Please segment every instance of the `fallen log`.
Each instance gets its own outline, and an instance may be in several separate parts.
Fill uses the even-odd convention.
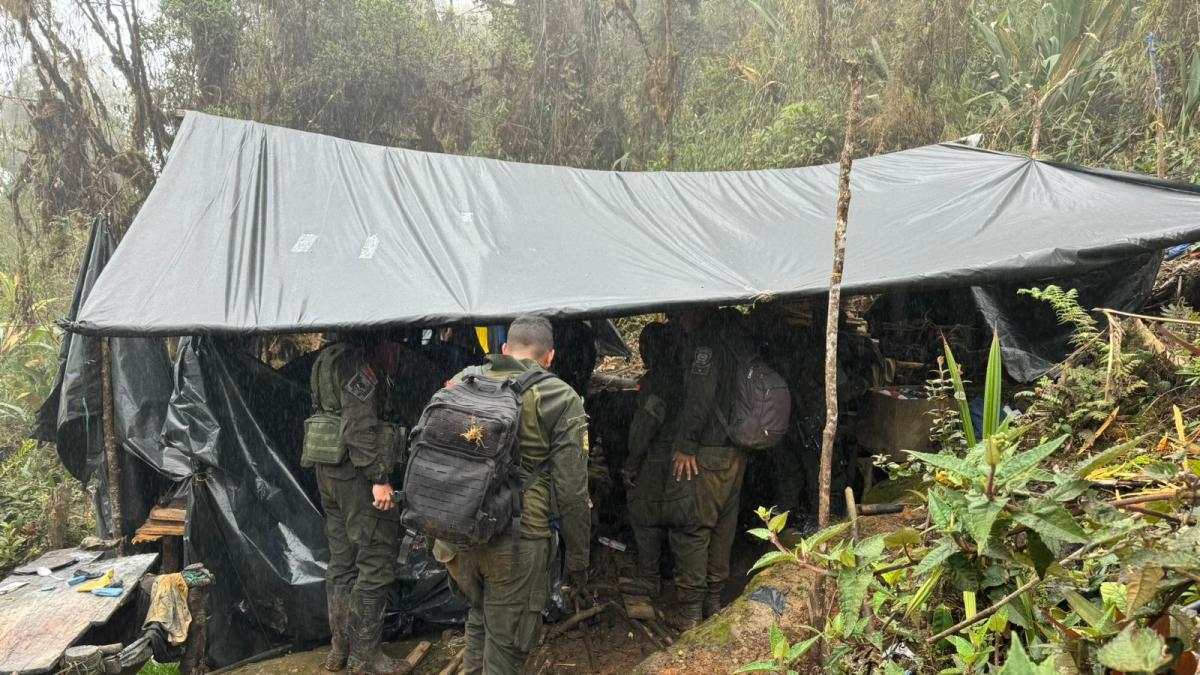
[[[564,634],[580,623],[600,614],[611,607],[617,607],[612,603],[603,603],[578,612],[564,621],[543,634],[543,638],[539,641],[539,645],[556,638]]]
[[[415,669],[419,662],[423,659],[430,649],[432,645],[432,643],[428,641],[422,641],[409,653],[405,660],[411,667],[413,669]]]

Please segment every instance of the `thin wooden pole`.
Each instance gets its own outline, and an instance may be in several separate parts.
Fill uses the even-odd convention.
[[[828,526],[830,511],[832,459],[833,447],[838,421],[837,382],[837,354],[841,288],[845,256],[845,242],[848,210],[851,197],[850,182],[855,126],[859,112],[862,84],[861,70],[858,61],[849,61],[851,85],[850,101],[846,119],[844,141],[840,164],[839,197],[836,214],[833,266],[831,275],[826,329],[825,378],[826,418],[823,434],[820,460],[818,526],[823,529]]]
[[[1152,101],[1155,111],[1156,151],[1156,169],[1157,177],[1164,178],[1166,174],[1165,153],[1165,131],[1163,105],[1162,83],[1159,77],[1159,67],[1157,57],[1157,37],[1152,34],[1146,37],[1147,49],[1150,65],[1150,76],[1152,91]]]
[[[102,429],[107,471],[107,489],[109,505],[111,529],[111,537],[119,542],[118,551],[124,553],[125,547],[122,519],[119,457],[116,444],[114,403],[112,382],[111,353],[109,338],[103,337],[101,343]]]

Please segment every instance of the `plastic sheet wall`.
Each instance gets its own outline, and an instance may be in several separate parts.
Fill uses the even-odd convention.
[[[154,501],[182,495],[188,502],[185,562],[203,562],[217,577],[211,596],[210,659],[217,666],[231,663],[283,642],[300,644],[328,639],[324,579],[328,550],[312,472],[299,469],[298,455],[304,420],[311,408],[307,388],[269,368],[231,339],[185,337],[178,342],[173,368],[163,339],[112,338],[115,428],[120,450],[124,530],[127,535],[143,523]],[[78,480],[96,482],[99,519],[107,532],[106,462],[101,433],[100,338],[69,334],[64,338],[57,385],[38,415],[33,437],[56,444],[64,464]],[[403,549],[394,605],[405,613],[401,625],[415,618],[434,623],[462,622],[465,608],[448,591],[444,572],[421,547],[408,542]],[[77,308],[116,244],[102,221],[96,222],[72,306]]]

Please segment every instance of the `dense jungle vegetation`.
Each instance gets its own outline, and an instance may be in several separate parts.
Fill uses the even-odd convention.
[[[608,170],[718,170],[800,166],[837,160],[848,88],[843,62],[850,57],[864,64],[865,95],[856,155],[880,153],[980,133],[987,148],[1200,182],[1200,4],[1192,0],[409,0],[124,0],[0,0],[0,332],[0,569],[87,527],[87,503],[48,449],[25,440],[33,413],[53,385],[59,334],[53,322],[65,314],[90,221],[105,213],[119,232],[129,225],[166,159],[180,109],[201,110],[385,145]],[[945,539],[891,539],[820,563],[848,580],[857,596],[883,605],[931,590],[869,586],[871,576],[851,573],[866,559],[889,559],[927,545],[945,560],[962,553],[945,542],[984,547],[988,538],[977,523],[965,530],[935,522]],[[942,502],[958,500],[992,512],[996,494],[977,468],[925,459],[907,470],[937,479]],[[1102,604],[1074,612],[1091,617],[1083,627],[1063,618],[1093,652],[1114,637],[1149,639],[1120,629],[1116,613],[1149,603],[1140,595],[1117,597],[1113,586]],[[993,621],[954,644],[964,672],[978,672],[1014,643],[986,631]],[[1021,464],[1020,481],[1045,477],[1047,445],[1031,450],[992,427],[1002,446],[986,458]],[[854,632],[849,611],[839,629],[865,644],[883,632]],[[1170,442],[1186,450],[1194,435],[1182,423]],[[1026,485],[1015,478],[1000,487],[1015,500]],[[993,574],[991,568],[950,567],[948,574]],[[1052,550],[1083,535],[1072,529],[1045,548]],[[1044,444],[1071,430],[1045,431]]]

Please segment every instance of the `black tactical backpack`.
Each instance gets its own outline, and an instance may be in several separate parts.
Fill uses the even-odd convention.
[[[766,450],[778,445],[788,430],[791,410],[791,396],[786,380],[756,353],[738,354],[736,361],[733,408],[731,419],[726,421],[725,416],[718,411],[718,416],[725,426],[734,445],[745,450]]]
[[[410,530],[458,545],[477,545],[491,542],[512,527],[514,536],[519,535],[522,493],[530,486],[520,480],[520,427],[523,392],[554,375],[542,369],[530,370],[517,377],[498,380],[485,378],[483,368],[467,369],[462,380],[437,392],[423,412],[410,437],[408,463],[404,478],[402,524]]]

